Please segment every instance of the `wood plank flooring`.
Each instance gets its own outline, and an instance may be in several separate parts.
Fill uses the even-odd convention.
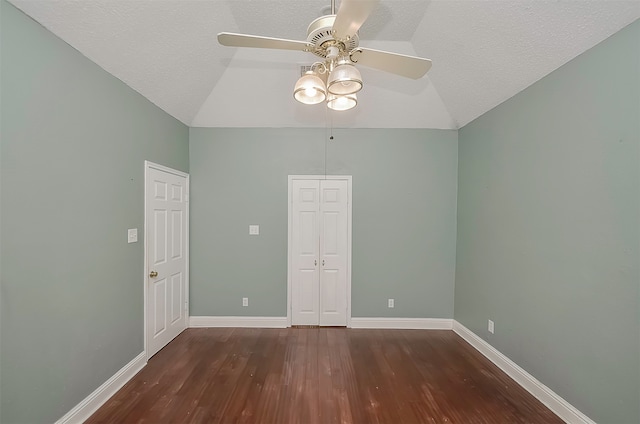
[[[339,328],[237,329],[188,329],[153,357],[145,368],[87,420],[87,424],[110,423],[323,423],[563,423],[560,419],[452,331],[398,330],[363,330]]]

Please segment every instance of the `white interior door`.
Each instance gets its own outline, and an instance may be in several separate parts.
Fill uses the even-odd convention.
[[[320,236],[319,240],[320,248],[320,305],[319,326],[347,326],[346,305],[347,294],[346,285],[347,255],[347,180],[320,180]]]
[[[188,175],[177,171],[147,163],[145,193],[145,202],[146,268],[147,272],[146,285],[146,312],[145,323],[147,357],[154,355],[187,327],[188,307],[188,275],[187,266],[188,245],[187,241],[188,227]]]
[[[319,252],[319,186],[318,181],[294,180],[293,185],[293,239],[292,250],[294,265],[294,283],[292,287],[292,296],[293,300],[292,317],[294,325],[319,325],[319,270],[318,266]]]
[[[289,280],[291,325],[346,326],[349,306],[349,233],[350,229],[349,200],[349,179],[331,179],[325,180],[300,178],[290,180],[290,276]]]

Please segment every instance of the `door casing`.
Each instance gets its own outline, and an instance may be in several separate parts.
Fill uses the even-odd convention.
[[[346,301],[347,307],[346,315],[347,319],[347,327],[351,328],[351,268],[352,246],[352,176],[348,175],[288,175],[288,241],[287,245],[288,249],[287,284],[287,325],[289,328],[292,324],[292,296],[293,260],[292,256],[293,212],[292,185],[294,180],[346,180],[347,182],[347,243],[347,254],[346,287],[347,297]]]
[[[148,264],[149,255],[148,246],[149,223],[147,219],[147,186],[149,174],[149,170],[153,169],[180,176],[185,178],[186,190],[186,217],[185,264],[186,264],[184,272],[185,278],[185,291],[184,295],[185,303],[185,311],[187,327],[189,322],[189,230],[190,226],[189,221],[189,205],[190,177],[187,173],[145,160],[144,165],[145,169],[144,172],[144,263],[143,267],[144,273],[143,277],[144,285],[144,301],[144,351],[147,362],[150,359],[148,353],[148,323],[147,319],[148,309],[148,296],[149,274],[150,270]]]

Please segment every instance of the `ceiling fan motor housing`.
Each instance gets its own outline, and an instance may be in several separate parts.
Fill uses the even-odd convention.
[[[341,53],[348,53],[359,46],[359,38],[357,33],[347,40],[336,40],[332,30],[336,15],[327,15],[315,19],[309,26],[307,32],[307,41],[316,47],[309,51],[320,57],[327,58],[327,48],[333,46],[338,47]]]

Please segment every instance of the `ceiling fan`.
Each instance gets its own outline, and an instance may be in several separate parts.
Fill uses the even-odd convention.
[[[337,15],[335,11],[335,0],[331,0],[331,14],[316,18],[308,27],[306,41],[300,41],[244,34],[221,32],[217,37],[220,44],[226,46],[292,50],[310,52],[320,57],[321,61],[315,62],[308,71],[296,83],[294,89],[294,98],[305,104],[317,104],[326,101],[327,107],[334,110],[349,110],[357,105],[356,93],[363,88],[362,78],[355,64],[363,65],[413,79],[420,79],[431,67],[431,60],[423,58],[359,47],[358,31],[380,0],[342,0]]]

